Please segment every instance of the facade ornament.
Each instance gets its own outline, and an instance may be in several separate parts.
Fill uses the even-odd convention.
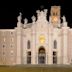
[[[28,22],[27,18],[24,19],[24,24],[27,24]]]
[[[64,16],[62,18],[64,23],[65,21],[66,23],[66,17]]]
[[[48,10],[46,8],[45,10],[44,8],[44,12],[46,15]]]
[[[47,13],[47,9],[42,10],[44,11],[37,10],[37,12],[36,10],[37,16],[38,21],[44,21],[42,20],[46,21],[47,19],[46,20]]]
[[[36,21],[36,17],[34,16],[32,16],[32,22],[35,22]]]
[[[20,12],[18,17],[17,18],[18,22],[21,22],[22,17],[22,13]]]
[[[40,14],[40,10],[37,10],[36,12],[39,17]]]
[[[63,21],[63,26],[66,27],[67,27],[66,17],[64,16],[62,17]]]

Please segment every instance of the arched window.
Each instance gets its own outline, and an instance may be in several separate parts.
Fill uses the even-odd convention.
[[[58,41],[54,40],[54,49],[58,48],[57,47],[57,42]]]
[[[27,53],[27,64],[31,64],[31,51],[30,51],[28,52]]]
[[[30,40],[28,40],[27,44],[27,48],[30,49]]]
[[[53,16],[55,16],[55,12],[53,12]]]

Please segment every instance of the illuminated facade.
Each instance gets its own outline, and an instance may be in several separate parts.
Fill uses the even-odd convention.
[[[60,6],[51,6],[50,14],[49,18],[49,22],[47,19],[47,13],[48,13],[47,9],[45,9],[42,11],[38,10],[36,11],[37,15],[37,21],[35,16],[32,16],[32,23],[28,23],[28,21],[25,17],[24,21],[24,25],[23,23],[21,23],[22,16],[21,18],[22,14],[20,12],[20,14],[17,18],[18,20],[17,25],[18,26],[13,29],[0,29],[0,65],[8,65],[25,64],[71,64],[72,58],[72,28],[68,27],[67,22],[65,16],[61,17],[60,12]],[[62,21],[61,23],[61,19],[62,17]]]

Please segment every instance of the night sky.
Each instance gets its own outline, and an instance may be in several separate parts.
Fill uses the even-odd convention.
[[[22,18],[24,19],[25,17],[28,18],[29,22],[31,22],[31,16],[35,15],[36,17],[36,10],[40,9],[41,10],[45,8],[46,10],[47,8],[50,13],[50,7],[54,5],[60,5],[61,7],[61,16],[65,15],[67,19],[68,23],[68,26],[72,27],[72,4],[71,0],[66,0],[68,1],[64,0],[31,0],[17,1],[17,2],[9,0],[7,3],[7,1],[5,2],[6,1],[0,2],[0,29],[12,29],[17,26],[17,17],[19,14],[19,12],[22,12],[23,16]],[[49,17],[49,12],[48,15]],[[23,23],[23,20],[22,21]]]

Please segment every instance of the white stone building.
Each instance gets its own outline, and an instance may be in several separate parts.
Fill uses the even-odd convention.
[[[68,27],[67,22],[65,16],[61,17],[60,12],[60,6],[51,6],[51,8],[49,18],[49,22],[47,19],[47,15],[48,11],[49,10],[45,9],[42,11],[38,10],[36,11],[37,15],[37,21],[35,16],[32,16],[32,23],[28,23],[28,20],[26,19],[24,19],[24,24],[21,23],[22,16],[21,12],[20,14],[17,19],[18,19],[17,25],[18,26],[13,29],[0,29],[0,65],[8,65],[25,64],[49,64],[47,65],[52,64],[71,64],[72,58],[72,28]],[[62,17],[62,21],[61,23],[61,19]]]

